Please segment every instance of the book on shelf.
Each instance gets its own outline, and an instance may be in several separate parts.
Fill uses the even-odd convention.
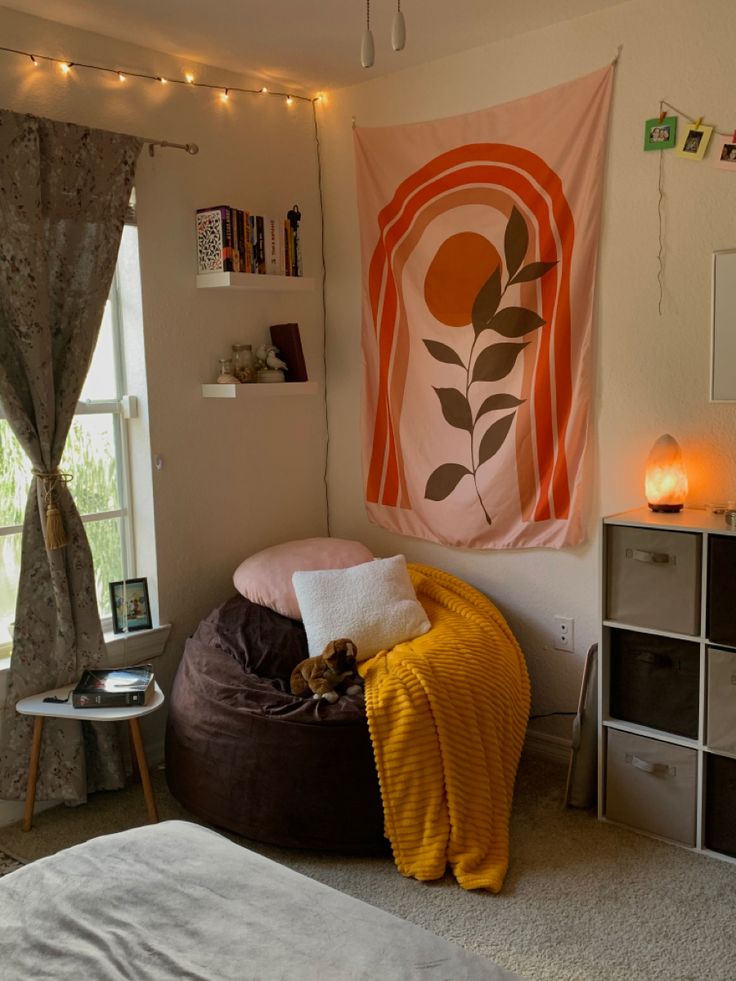
[[[155,694],[155,682],[153,670],[150,664],[129,667],[105,669],[88,669],[84,671],[78,683],[72,692],[72,705],[77,708],[143,706],[149,704]]]
[[[260,215],[255,215],[255,247],[254,254],[256,258],[256,263],[255,272],[262,274],[266,274],[266,259],[265,228],[264,217]]]
[[[232,210],[227,204],[210,208],[196,209],[197,260],[199,273],[230,272],[234,271],[233,260],[233,250],[234,246]]]
[[[301,342],[298,324],[294,323],[283,324],[271,325],[270,329],[271,339],[273,343],[278,349],[280,357],[284,360],[288,368],[286,382],[304,382],[308,380],[307,370]]]
[[[265,257],[266,273],[272,275],[284,275],[283,249],[283,237],[281,231],[281,223],[278,219],[271,217],[264,217]]]

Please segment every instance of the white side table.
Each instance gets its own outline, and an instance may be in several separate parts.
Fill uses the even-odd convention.
[[[164,704],[164,695],[156,682],[155,693],[149,704],[142,706],[75,708],[70,701],[58,703],[43,701],[48,697],[65,698],[75,686],[70,685],[23,698],[16,705],[16,710],[22,714],[34,716],[34,726],[26,797],[22,827],[23,831],[31,830],[33,814],[44,718],[72,719],[83,721],[114,722],[125,721],[129,723],[131,739],[140,775],[150,824],[158,822],[158,815],[140,729],[139,718],[158,710]]]

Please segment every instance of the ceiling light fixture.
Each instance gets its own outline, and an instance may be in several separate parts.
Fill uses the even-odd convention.
[[[397,0],[397,10],[394,16],[392,26],[391,37],[392,47],[394,51],[400,51],[404,49],[406,41],[406,31],[405,20],[401,8],[401,0]]]
[[[369,68],[374,65],[375,49],[373,36],[370,25],[370,0],[366,0],[366,27],[363,33],[361,45],[361,64],[363,68]]]

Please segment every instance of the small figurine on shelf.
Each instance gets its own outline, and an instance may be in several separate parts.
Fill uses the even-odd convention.
[[[278,356],[278,349],[272,345],[263,344],[256,350],[256,362],[257,378],[258,382],[285,382],[284,370],[288,370],[287,365]]]
[[[219,369],[218,376],[216,380],[218,384],[237,384],[238,380],[233,373],[233,366],[231,358],[224,358],[218,360]]]

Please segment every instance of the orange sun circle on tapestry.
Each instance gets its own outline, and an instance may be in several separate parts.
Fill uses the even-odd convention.
[[[474,232],[460,232],[449,237],[438,248],[427,270],[424,285],[424,298],[430,312],[438,321],[449,327],[463,327],[471,323],[473,303],[479,291],[500,263],[499,254],[491,242],[481,234]]]

